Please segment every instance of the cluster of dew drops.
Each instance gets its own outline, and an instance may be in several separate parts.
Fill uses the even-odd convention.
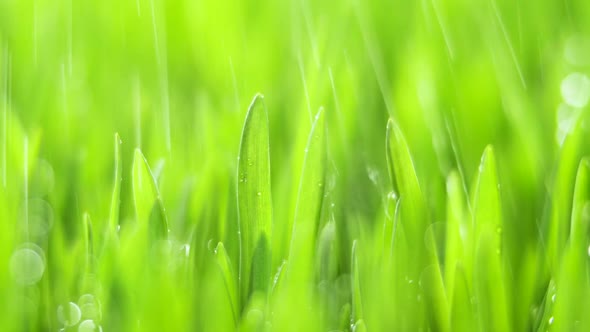
[[[46,198],[52,192],[55,182],[55,175],[52,167],[46,160],[38,159],[30,176],[25,175],[25,193],[19,211],[17,229],[22,240],[15,248],[10,259],[9,266],[12,279],[18,287],[28,312],[35,312],[40,305],[39,285],[46,271],[46,257],[44,248],[48,243],[48,236],[54,224],[54,212],[53,208]],[[59,331],[77,331],[81,332],[102,331],[102,327],[98,323],[101,318],[101,309],[99,300],[92,294],[83,294],[76,303],[70,302],[58,306],[56,312],[57,320],[60,325]]]

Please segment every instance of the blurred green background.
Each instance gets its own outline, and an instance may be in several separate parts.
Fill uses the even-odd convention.
[[[110,0],[98,1],[0,0],[0,107],[2,114],[2,196],[0,200],[0,323],[9,330],[55,330],[63,327],[55,313],[60,304],[78,301],[83,289],[83,213],[90,214],[98,247],[108,224],[114,169],[113,134],[118,132],[122,140],[123,174],[120,223],[123,228],[135,218],[130,177],[134,149],[140,147],[157,179],[175,244],[189,243],[199,258],[192,283],[180,285],[169,278],[159,283],[138,284],[115,276],[139,274],[125,269],[106,270],[92,277],[100,279],[104,330],[224,330],[233,326],[216,291],[220,286],[207,262],[207,254],[222,240],[236,270],[238,253],[236,183],[239,142],[246,110],[256,92],[264,93],[270,124],[270,148],[274,226],[273,272],[286,257],[307,135],[318,108],[324,106],[328,132],[328,165],[322,224],[333,219],[337,225],[339,274],[348,275],[352,240],[369,238],[386,214],[389,183],[385,154],[387,118],[394,117],[406,137],[433,223],[446,220],[446,176],[455,169],[468,187],[476,180],[480,157],[487,144],[495,146],[506,227],[504,231],[511,276],[533,275],[532,293],[543,295],[547,283],[535,257],[543,240],[558,159],[564,139],[587,104],[590,93],[590,3],[582,0],[496,0],[344,1]],[[45,252],[46,270],[37,287],[19,287],[9,264],[15,248],[25,242],[34,242]],[[528,305],[523,305],[522,319],[515,319],[514,329],[531,328]],[[367,326],[383,331],[381,311],[373,310]],[[153,319],[152,325],[138,323],[137,311]],[[370,280],[371,254],[367,248],[365,273]],[[149,293],[143,306],[135,293]],[[563,184],[573,189],[574,172]],[[368,295],[369,308],[379,302]]]

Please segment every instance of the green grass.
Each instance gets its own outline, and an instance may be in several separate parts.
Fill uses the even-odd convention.
[[[491,0],[361,1],[107,0],[81,3],[67,0],[0,1],[0,331],[226,331],[584,331],[590,329],[590,204],[590,118],[587,110],[590,93],[590,4],[583,0]]]

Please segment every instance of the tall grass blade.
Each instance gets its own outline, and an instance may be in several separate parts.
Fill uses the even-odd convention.
[[[502,248],[502,214],[495,155],[492,146],[486,146],[480,164],[478,178],[474,195],[474,223],[476,239],[475,243],[474,286],[478,312],[482,329],[488,329],[492,331],[509,331],[511,326],[509,315],[510,311],[507,296],[501,256]]]
[[[111,202],[109,218],[109,224],[111,235],[117,234],[117,230],[119,223],[120,199],[121,190],[122,174],[122,164],[121,149],[122,141],[118,133],[115,133],[114,140],[114,148],[115,168],[113,188],[111,199]]]
[[[268,116],[262,95],[256,95],[249,107],[243,129],[240,147],[238,166],[238,184],[237,189],[240,241],[239,290],[242,307],[246,304],[252,292],[257,291],[265,292],[270,285],[271,271],[271,259],[270,244],[272,228],[272,214],[270,170],[269,133]]]
[[[316,239],[321,211],[325,184],[326,146],[325,123],[324,110],[320,109],[316,116],[308,139],[299,189],[289,254],[289,280],[305,284],[311,280],[314,262],[314,250],[316,246]]]

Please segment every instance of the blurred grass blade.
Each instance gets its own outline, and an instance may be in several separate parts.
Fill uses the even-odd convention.
[[[352,247],[351,263],[352,279],[352,301],[351,320],[351,324],[355,324],[359,321],[363,319],[363,312],[362,299],[361,284],[359,268],[358,263],[358,241],[354,240]]]
[[[574,247],[583,250],[584,246],[588,244],[588,230],[589,226],[584,215],[589,213],[590,205],[590,158],[586,157],[580,161],[577,173],[573,197],[571,218],[570,237],[570,244]]]
[[[588,228],[590,221],[590,159],[584,157],[579,163],[573,196],[569,244],[562,257],[560,269],[557,280],[557,293],[555,303],[555,310],[554,321],[555,329],[567,330],[569,331],[581,328],[580,322],[588,323],[587,307],[588,299],[590,294],[588,272],[588,255],[590,243],[589,239]]]
[[[430,313],[429,318],[433,329],[437,331],[449,331],[450,326],[449,317],[449,309],[442,278],[438,264],[427,266],[423,272],[420,279],[420,284],[426,298]]]
[[[462,228],[466,233],[470,233],[467,228],[471,221],[465,222],[466,216],[466,199],[464,196],[462,180],[458,172],[454,171],[447,177],[446,189],[447,191],[447,211],[445,261],[445,269],[444,276],[446,287],[448,294],[453,294],[454,280],[458,262],[463,262],[464,244],[461,236]]]
[[[92,273],[95,271],[94,260],[94,242],[93,235],[92,224],[89,213],[85,212],[83,216],[84,241],[85,246],[86,262],[86,273]]]
[[[325,176],[326,154],[325,118],[323,109],[320,109],[315,118],[308,140],[300,183],[289,253],[289,280],[304,283],[310,282],[312,276],[316,239],[323,200]]]
[[[484,228],[490,228],[494,230],[495,235],[493,245],[497,250],[501,250],[502,217],[500,193],[499,192],[499,184],[496,167],[496,160],[494,151],[492,146],[487,146],[484,151],[480,164],[478,178],[475,189],[474,216],[473,214],[475,231],[477,237],[482,232]]]
[[[416,264],[412,265],[416,268],[411,273],[416,280],[426,265],[424,241],[424,235],[429,222],[428,219],[427,207],[418,180],[407,142],[401,130],[393,119],[390,119],[387,125],[386,152],[389,170],[394,192],[398,198],[403,200],[401,210],[400,221],[404,226],[408,241],[412,242],[416,245],[415,250],[416,256],[414,257]]]
[[[115,133],[114,142],[114,146],[115,168],[113,190],[111,200],[111,204],[109,218],[110,233],[113,235],[117,234],[117,230],[119,223],[120,197],[121,192],[122,172],[122,167],[121,146],[122,142],[120,137],[118,133]]]
[[[495,155],[492,146],[486,146],[481,161],[478,177],[474,194],[474,225],[476,232],[474,278],[474,286],[481,326],[488,328],[493,331],[509,331],[511,326],[509,316],[510,310],[508,306],[506,288],[501,259],[502,245],[501,237],[502,231],[502,214]]]
[[[168,223],[162,201],[153,176],[147,161],[139,149],[135,149],[132,173],[132,183],[136,217],[140,227],[148,227],[149,231],[150,237],[156,239],[166,239],[168,235]]]
[[[317,255],[316,268],[318,280],[323,281],[331,281],[336,279],[338,272],[338,253],[336,245],[336,224],[334,220],[330,220],[323,228],[319,235]]]
[[[455,265],[454,282],[450,307],[451,331],[473,331],[477,330],[475,320],[473,314],[473,309],[471,297],[467,283],[464,270],[460,265]]]
[[[581,148],[585,139],[585,133],[582,127],[582,120],[585,117],[580,117],[574,125],[573,129],[565,139],[559,158],[557,169],[553,179],[553,184],[551,194],[551,214],[547,231],[546,242],[546,253],[549,259],[549,263],[553,273],[557,273],[561,259],[568,237],[571,218],[572,194],[573,194],[572,187],[574,186],[577,166],[581,157]]]
[[[219,242],[214,252],[215,258],[218,266],[223,277],[226,289],[232,308],[234,323],[238,323],[238,313],[239,308],[237,288],[236,281],[233,271],[230,259],[228,255],[222,242]]]
[[[265,292],[270,283],[271,265],[270,243],[272,227],[272,213],[270,171],[269,134],[268,117],[266,108],[263,101],[263,96],[258,94],[254,98],[248,109],[241,138],[238,166],[238,182],[237,191],[240,239],[239,290],[242,307],[246,304],[251,293],[256,290]]]

